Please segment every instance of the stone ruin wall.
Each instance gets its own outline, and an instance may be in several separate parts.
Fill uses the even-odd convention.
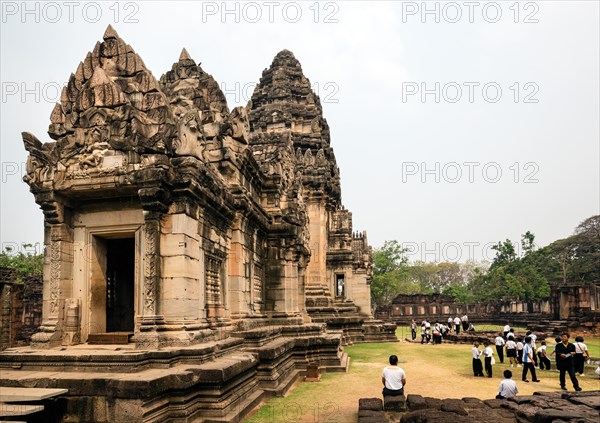
[[[534,326],[539,330],[546,331],[549,325],[566,330],[600,332],[600,287],[596,285],[569,284],[553,286],[551,298],[544,300],[522,301],[503,301],[468,303],[457,303],[453,297],[438,294],[426,295],[417,294],[413,295],[399,295],[394,298],[391,305],[378,308],[375,313],[375,318],[387,321],[392,321],[399,324],[409,324],[413,318],[417,323],[426,318],[434,321],[447,322],[448,317],[462,316],[467,313],[470,322],[495,322],[502,324],[509,322],[513,325]],[[561,325],[550,325],[551,320]],[[549,334],[554,331],[548,330]]]
[[[0,303],[1,307],[0,326],[0,351],[10,347],[28,345],[32,336],[39,328],[42,318],[42,277],[27,277],[23,282],[18,282],[14,270],[6,268],[0,268]]]

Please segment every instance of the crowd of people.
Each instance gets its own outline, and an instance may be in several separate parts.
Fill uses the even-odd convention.
[[[479,342],[475,342],[471,348],[473,376],[492,378],[496,355],[501,364],[506,358],[512,367],[522,368],[521,375],[521,382],[529,383],[528,375],[530,374],[532,382],[541,382],[535,370],[551,370],[552,366],[550,357],[554,356],[555,364],[559,374],[559,382],[561,390],[567,390],[566,381],[567,373],[575,391],[582,391],[576,376],[585,377],[584,369],[585,361],[590,358],[588,349],[582,336],[577,336],[574,343],[569,342],[569,333],[564,333],[559,337],[555,338],[556,343],[552,352],[548,353],[546,342],[542,341],[537,344],[537,336],[531,331],[527,331],[525,336],[516,336],[514,329],[507,324],[495,338],[493,342],[485,341],[481,350]],[[421,343],[439,343],[448,334],[453,332],[459,334],[461,330],[474,330],[466,315],[461,318],[449,318],[447,325],[437,321],[432,325],[426,318],[421,324]],[[403,369],[397,367],[398,357],[394,355],[389,358],[390,365],[383,370],[382,381],[384,385],[383,395],[403,395],[406,382],[406,375]],[[519,392],[511,370],[506,369],[503,373],[504,378],[499,385],[497,399],[513,398]],[[411,325],[412,340],[415,341],[418,327],[413,319]],[[600,377],[600,365],[596,371]]]
[[[466,314],[461,317],[456,316],[455,318],[449,317],[447,324],[436,320],[432,325],[428,318],[422,321],[420,326],[421,344],[440,344],[447,335],[453,333],[458,334],[462,331],[469,332],[474,332],[475,328],[473,324],[469,323],[468,317]],[[417,337],[418,326],[414,319],[413,319],[410,326],[411,330],[411,337],[412,341],[415,341]]]
[[[576,374],[583,378],[584,374],[584,362],[590,358],[588,349],[581,336],[575,337],[575,343],[569,342],[569,335],[565,333],[555,339],[556,343],[553,351],[548,355],[546,341],[541,341],[539,347],[536,343],[538,337],[531,331],[527,331],[525,337],[515,336],[514,329],[507,324],[502,332],[493,341],[496,351],[492,350],[491,342],[485,341],[483,350],[479,350],[479,343],[475,342],[472,348],[472,360],[473,376],[478,377],[484,377],[484,369],[487,377],[491,378],[493,373],[494,355],[498,356],[499,363],[504,363],[505,351],[511,367],[522,367],[521,381],[529,384],[528,375],[529,373],[533,382],[541,382],[535,370],[551,370],[552,366],[550,358],[553,354],[556,361],[556,367],[559,372],[559,382],[562,390],[566,390],[566,375],[568,373],[574,390],[581,391]],[[484,359],[483,365],[481,359],[482,355]]]

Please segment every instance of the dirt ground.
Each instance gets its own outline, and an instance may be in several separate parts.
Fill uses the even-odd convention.
[[[251,423],[348,423],[357,421],[358,398],[381,397],[381,372],[390,354],[396,354],[402,362],[398,365],[405,370],[407,377],[406,394],[416,394],[440,398],[453,398],[474,397],[485,399],[494,398],[504,370],[509,368],[513,373],[521,395],[529,395],[536,391],[559,391],[558,371],[537,370],[540,383],[521,383],[521,368],[512,368],[506,363],[493,365],[493,378],[473,377],[471,369],[471,346],[447,344],[437,345],[422,345],[402,341],[398,343],[380,344],[363,344],[345,347],[351,358],[351,364],[348,373],[324,374],[320,383],[300,383],[288,396],[271,400],[246,422]],[[592,369],[588,367],[586,376],[579,379],[583,390],[600,390],[600,382]],[[567,376],[567,388],[573,389]]]

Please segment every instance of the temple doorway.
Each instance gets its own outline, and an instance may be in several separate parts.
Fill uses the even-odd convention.
[[[136,243],[134,234],[112,234],[92,235],[91,274],[89,288],[90,296],[89,333],[87,339],[88,344],[127,344],[134,331],[135,299],[136,255]]]
[[[107,239],[106,244],[107,263],[106,278],[106,332],[133,332],[134,328],[134,294],[135,238],[124,238],[122,239]]]

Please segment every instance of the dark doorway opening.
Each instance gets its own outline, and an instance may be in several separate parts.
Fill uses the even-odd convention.
[[[122,239],[106,239],[106,256],[107,260],[106,269],[106,332],[133,332],[134,328],[134,282],[135,260],[135,238],[124,238]]]

